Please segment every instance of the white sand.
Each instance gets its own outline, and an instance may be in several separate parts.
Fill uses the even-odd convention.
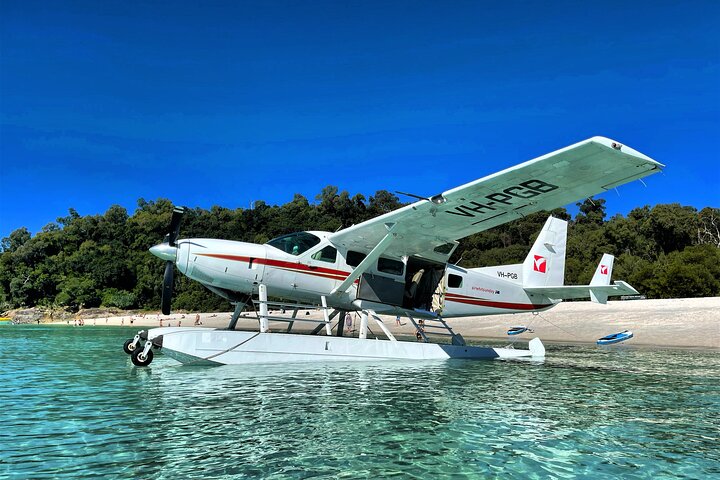
[[[689,347],[720,348],[720,297],[706,298],[655,300],[612,301],[605,306],[588,302],[566,302],[538,315],[527,313],[447,319],[453,329],[468,339],[509,339],[505,332],[510,326],[523,325],[529,326],[534,330],[533,334],[526,333],[518,336],[526,341],[536,335],[546,342],[573,343],[593,343],[600,337],[627,329],[633,331],[634,337],[628,344],[661,346],[666,347]],[[109,317],[85,318],[85,326],[117,325],[147,327],[168,326],[193,326],[196,313],[182,314],[178,313],[167,316],[157,313],[149,313],[144,315],[130,315]],[[200,320],[203,327],[226,328],[232,313],[221,313],[200,313]],[[403,325],[397,326],[394,317],[384,317],[384,323],[394,333],[414,335],[414,327],[405,317],[401,321]],[[245,312],[236,326],[242,330],[253,330],[258,328],[258,323],[252,314]],[[314,328],[317,324],[302,322],[295,322],[296,331],[304,331]],[[298,318],[318,319],[323,316],[315,310],[306,316],[306,311],[300,311]],[[271,321],[271,331],[284,331],[288,324]],[[370,328],[375,332],[380,332],[379,328],[371,319]],[[359,321],[359,315],[353,314],[355,329]]]

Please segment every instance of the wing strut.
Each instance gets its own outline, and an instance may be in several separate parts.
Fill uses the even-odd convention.
[[[390,245],[397,235],[394,231],[396,223],[386,223],[385,226],[387,230],[387,233],[361,262],[339,286],[332,290],[331,294],[341,294],[347,291],[350,287],[380,256]]]

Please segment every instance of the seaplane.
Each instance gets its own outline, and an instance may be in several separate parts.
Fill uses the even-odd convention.
[[[594,137],[460,186],[416,201],[391,212],[335,232],[305,231],[284,235],[263,244],[205,238],[179,238],[183,208],[175,207],[165,240],[149,251],[166,262],[162,288],[162,313],[170,314],[175,269],[235,305],[227,328],[163,327],[142,330],[122,346],[135,366],[148,366],[158,351],[186,365],[250,364],[288,362],[467,359],[542,359],[546,353],[540,338],[530,339],[527,349],[471,346],[452,327],[452,318],[549,310],[565,299],[585,299],[604,304],[610,296],[638,294],[634,288],[622,281],[611,282],[613,255],[604,254],[589,285],[564,285],[567,222],[550,215],[522,264],[466,268],[448,262],[460,239],[541,210],[550,210],[593,196],[660,171],[665,166],[631,148],[605,137]],[[416,329],[418,339],[398,339],[383,322],[382,315],[407,317]],[[255,313],[257,330],[236,330],[239,315],[247,308]],[[361,315],[358,332],[345,332],[343,318],[349,311]],[[323,313],[310,320],[296,315],[302,309],[317,309]],[[316,322],[302,333],[292,329],[297,322]],[[378,326],[377,335],[368,335],[371,320]],[[273,313],[284,309],[286,317]]]

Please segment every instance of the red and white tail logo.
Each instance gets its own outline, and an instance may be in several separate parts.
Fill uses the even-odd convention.
[[[533,270],[542,273],[546,273],[546,258],[538,255],[534,255],[534,257]]]
[[[607,275],[608,273],[608,266],[604,265],[600,265],[600,273],[603,275]]]

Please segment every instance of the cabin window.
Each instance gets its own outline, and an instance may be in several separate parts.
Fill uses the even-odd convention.
[[[355,267],[359,265],[366,257],[366,254],[355,251],[348,250],[346,260],[347,265]]]
[[[448,287],[451,288],[460,288],[462,285],[463,277],[458,275],[450,274],[449,273],[448,280]]]
[[[326,247],[313,254],[311,258],[316,260],[333,263],[336,261],[337,251],[334,247],[330,246],[326,246]]]
[[[278,237],[267,242],[267,245],[277,248],[287,253],[294,255],[300,255],[316,245],[321,241],[319,237],[307,232],[300,232]]]
[[[387,273],[395,275],[403,275],[404,266],[403,262],[382,257],[378,259],[377,268],[379,272]]]

